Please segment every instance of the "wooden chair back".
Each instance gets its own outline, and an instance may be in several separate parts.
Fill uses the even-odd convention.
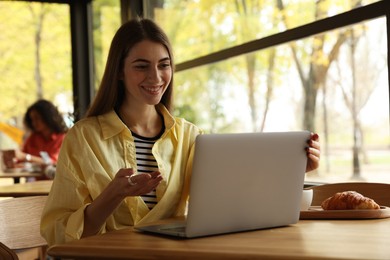
[[[381,206],[390,206],[390,184],[382,183],[374,183],[352,182],[346,182],[344,183],[339,183],[327,184],[309,187],[309,189],[313,189],[313,195],[312,206],[319,206],[326,199],[334,195],[335,193],[345,191],[355,191],[361,193],[361,194],[374,200]]]
[[[41,253],[46,251],[47,243],[45,240],[40,234],[40,226],[41,214],[47,198],[47,196],[30,196],[26,197],[17,197],[8,199],[0,200],[0,241],[12,250],[35,248],[41,248]]]
[[[2,243],[0,241],[0,259],[3,260],[17,260],[19,259],[17,255],[16,255],[14,251],[9,248]]]

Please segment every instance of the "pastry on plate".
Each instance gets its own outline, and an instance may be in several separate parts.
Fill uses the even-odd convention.
[[[346,210],[367,209],[380,209],[380,207],[373,199],[366,197],[359,193],[355,191],[345,191],[343,192],[339,192],[328,198],[322,202],[321,207],[325,210]]]

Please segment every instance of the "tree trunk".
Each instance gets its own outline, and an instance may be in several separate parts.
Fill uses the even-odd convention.
[[[276,48],[273,48],[269,50],[268,60],[267,79],[267,90],[265,99],[265,103],[262,120],[260,127],[260,132],[264,132],[265,124],[268,112],[269,106],[272,96],[273,92],[274,78],[273,76],[274,72],[276,53]]]
[[[251,53],[250,53],[246,55],[245,56],[246,66],[247,70],[248,84],[248,101],[250,108],[251,113],[252,129],[255,132],[257,129],[257,108],[255,98],[255,85],[254,80],[255,76],[256,60],[255,54]]]
[[[35,61],[34,78],[36,83],[37,95],[37,99],[42,99],[43,97],[43,81],[41,71],[41,59],[40,55],[41,47],[41,37],[42,33],[43,23],[45,16],[44,4],[41,4],[39,13],[37,17],[35,17],[35,14],[32,5],[29,6],[33,18],[36,19],[36,27],[34,40],[35,46]]]
[[[356,50],[356,46],[357,40],[354,35],[354,31],[352,28],[350,31],[350,52],[352,80],[352,109],[353,131],[353,147],[352,151],[353,155],[353,178],[361,178],[360,159],[359,153],[360,149],[360,138],[358,122],[358,111],[356,101],[357,97],[356,90],[357,89],[356,82],[355,54]]]

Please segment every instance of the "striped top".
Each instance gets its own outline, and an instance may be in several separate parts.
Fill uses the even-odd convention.
[[[152,153],[152,148],[154,144],[161,136],[164,131],[164,127],[161,132],[156,136],[151,138],[145,137],[140,136],[133,132],[132,133],[134,139],[136,150],[137,172],[140,173],[151,173],[159,170],[157,163]],[[154,190],[149,193],[141,196],[141,197],[150,210],[157,204],[156,190]]]

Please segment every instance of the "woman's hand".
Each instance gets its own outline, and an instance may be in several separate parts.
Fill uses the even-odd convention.
[[[17,163],[29,162],[43,165],[47,165],[43,159],[39,156],[34,156],[27,153],[21,152],[23,151],[15,150],[15,161],[19,162]]]
[[[316,169],[319,167],[320,155],[320,150],[319,135],[316,133],[311,133],[311,136],[309,140],[308,141],[308,145],[309,145],[306,149],[308,159],[306,168],[306,172],[308,172]]]
[[[118,185],[123,192],[125,197],[128,196],[137,196],[144,195],[154,190],[159,184],[162,180],[162,176],[161,176],[160,172],[145,173],[139,174],[134,174],[134,170],[130,168],[128,169],[120,169],[116,175],[113,182],[119,182]]]
[[[21,151],[17,150],[15,150],[15,157],[17,161],[22,162],[27,161],[26,158],[27,160],[26,156],[27,158],[27,154]]]

